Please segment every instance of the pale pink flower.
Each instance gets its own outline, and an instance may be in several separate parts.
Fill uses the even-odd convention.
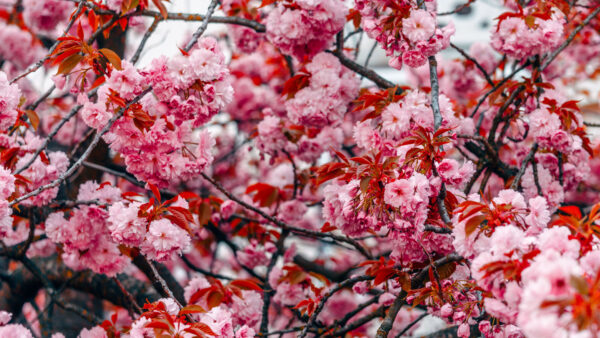
[[[32,338],[34,337],[30,331],[27,328],[20,324],[8,324],[10,325],[0,326],[0,337],[5,337],[26,338]],[[97,338],[90,336],[86,337],[82,336],[82,338]]]
[[[115,242],[127,245],[133,247],[140,245],[146,233],[146,227],[148,223],[145,218],[138,217],[138,214],[141,203],[134,202],[126,206],[121,202],[117,202],[109,207],[108,212],[108,229],[112,238]]]
[[[0,326],[6,325],[11,320],[12,316],[13,315],[9,312],[5,311],[0,311]]]
[[[386,203],[392,206],[397,208],[408,203],[414,195],[414,187],[409,180],[405,179],[400,179],[390,183],[385,186],[384,199]]]
[[[141,247],[142,253],[151,259],[159,261],[166,261],[172,258],[174,254],[180,255],[183,252],[188,250],[190,246],[190,235],[184,230],[170,222],[168,219],[160,219],[151,222],[147,233]]]
[[[19,87],[15,84],[10,84],[5,73],[0,71],[0,130],[4,130],[10,128],[16,121],[17,113],[16,109],[18,108],[21,95]],[[0,31],[1,33],[2,26],[0,26]],[[1,52],[0,57],[2,57]]]
[[[404,34],[412,43],[416,43],[420,41],[427,40],[432,36],[435,31],[436,26],[435,19],[428,11],[420,9],[412,10],[409,17],[402,20],[402,30]]]

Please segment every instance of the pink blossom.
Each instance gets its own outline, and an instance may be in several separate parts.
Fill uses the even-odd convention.
[[[464,324],[459,325],[457,332],[457,336],[462,338],[466,338],[470,336],[470,328],[468,324],[466,323],[462,323]]]
[[[280,4],[270,12],[266,20],[267,39],[286,54],[291,55],[301,60],[305,57],[312,57],[326,48],[332,42],[334,34],[343,28],[347,9],[341,0],[328,0],[312,1],[302,0],[296,2],[298,9],[287,8]]]
[[[78,194],[76,199],[83,201],[87,201],[96,200],[103,203],[114,203],[121,200],[121,190],[108,184],[103,185],[102,187],[97,183],[93,181],[88,181],[80,185]]]
[[[35,337],[31,334],[31,333],[27,328],[20,324],[10,324],[8,325],[0,326],[0,336],[5,337],[31,338]],[[86,337],[81,337],[84,338],[88,338]]]
[[[117,242],[133,247],[138,246],[141,244],[146,233],[147,222],[145,218],[138,217],[139,207],[142,204],[137,202],[131,203],[127,206],[122,202],[118,202],[110,206],[109,210],[108,225],[108,229],[110,230],[112,239]]]
[[[231,313],[222,307],[218,306],[213,308],[208,312],[201,315],[201,322],[208,325],[212,331],[216,333],[218,337],[230,338],[234,338],[234,330],[232,322]]]
[[[408,203],[414,195],[414,187],[409,180],[405,179],[400,179],[386,185],[385,190],[385,199],[386,203],[392,206],[397,208]]]
[[[190,237],[188,233],[179,227],[175,225],[166,219],[161,219],[150,222],[148,232],[141,247],[142,253],[151,259],[159,261],[166,261],[172,258],[173,254],[177,254],[179,255],[183,252],[188,250],[190,246]]]
[[[350,71],[341,65],[338,59],[334,56],[328,53],[321,53],[314,56],[311,62],[306,66],[307,70],[311,75],[309,81],[309,85],[296,93],[294,97],[286,101],[285,105],[289,119],[294,123],[321,128],[327,125],[335,125],[339,123],[347,109],[348,104],[353,100],[358,93],[359,85],[359,79]]]
[[[74,6],[67,1],[61,0],[23,0],[23,17],[28,27],[38,34],[50,35],[52,37],[57,37],[60,33],[61,27],[65,25],[69,17],[70,10]]]
[[[0,326],[7,325],[5,324],[9,323],[12,317],[12,315],[10,312],[4,311],[0,311]]]
[[[529,213],[526,217],[525,220],[530,227],[528,230],[528,233],[538,233],[546,227],[550,220],[550,213],[548,209],[546,199],[540,196],[533,198],[528,201],[529,207]]]
[[[428,11],[419,9],[417,10],[412,10],[409,17],[402,20],[402,26],[403,32],[413,44],[423,40],[428,40],[433,34],[435,30],[436,26],[435,19]]]
[[[411,113],[403,108],[399,103],[391,103],[383,110],[382,115],[382,131],[387,132],[389,137],[395,137],[400,138],[406,135],[406,134],[410,129],[410,125]]]
[[[279,214],[281,219],[285,222],[289,223],[293,223],[298,221],[302,219],[307,210],[306,204],[296,200],[291,201],[287,201],[281,204]]]
[[[15,84],[10,84],[5,73],[0,71],[0,130],[4,130],[9,128],[16,122],[17,112],[16,110],[20,103],[21,93],[18,86]],[[0,33],[2,27],[0,25]],[[1,58],[1,51],[0,56]]]
[[[0,199],[8,199],[12,194],[15,190],[15,177],[11,173],[11,172],[3,167],[0,167]]]
[[[252,269],[258,266],[262,265],[266,265],[269,263],[269,259],[266,254],[268,252],[274,250],[267,250],[267,246],[266,243],[264,248],[260,248],[257,240],[253,239],[250,243],[237,253],[238,258],[241,264],[245,265]],[[271,249],[275,249],[272,246]]]
[[[108,338],[108,336],[106,332],[103,328],[99,326],[96,326],[89,329],[83,329],[80,333],[78,337],[81,338]]]
[[[543,54],[556,48],[563,40],[563,29],[562,19],[553,18],[546,20],[535,17],[534,27],[526,25],[525,18],[517,17],[509,17],[499,23],[498,29],[493,31],[492,38],[492,46],[499,51],[515,58],[524,58],[539,54]]]
[[[578,257],[580,246],[579,242],[570,238],[571,233],[567,227],[558,226],[546,229],[539,235],[538,244],[539,249],[545,252],[548,251],[553,250],[563,255],[575,258]]]
[[[239,326],[246,325],[252,328],[259,324],[262,316],[262,311],[263,301],[261,296],[258,292],[250,290],[243,290],[241,298],[237,296],[233,297],[233,304],[231,305],[232,321],[234,326]]]
[[[45,53],[39,41],[33,39],[31,33],[21,29],[16,25],[7,25],[3,22],[0,22],[0,41],[3,41],[0,45],[0,58],[10,62],[19,69],[25,69],[31,64],[42,58]],[[0,92],[5,92],[2,89]]]
[[[412,50],[406,52],[402,54],[402,62],[407,65],[411,67],[416,68],[422,66],[427,62],[427,57],[421,52],[416,50]]]

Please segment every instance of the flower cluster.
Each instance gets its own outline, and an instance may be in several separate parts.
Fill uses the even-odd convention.
[[[0,21],[0,38],[3,42],[0,46],[0,59],[8,61],[19,69],[25,69],[31,64],[37,61],[43,57],[45,53],[39,41],[31,33],[21,29],[16,25],[5,24],[4,22]]]
[[[74,5],[64,0],[47,0],[43,1],[37,0],[23,0],[23,17],[25,22],[30,29],[36,33],[55,37],[61,34],[64,28],[60,27],[68,20],[70,11],[73,6]]]
[[[427,6],[423,9],[417,7],[417,1],[403,0],[391,7],[384,1],[370,1],[356,0],[356,8],[362,17],[361,26],[370,37],[376,40],[390,58],[389,65],[400,70],[403,63],[411,67],[418,67],[424,65],[429,57],[448,47],[450,38],[454,33],[454,26],[450,24],[443,28],[437,28],[435,12]]]
[[[562,43],[564,39],[563,34],[563,19],[555,15],[554,17],[545,19],[537,17],[515,16],[499,21],[495,31],[492,33],[491,44],[496,50],[509,56],[517,59],[526,58],[536,55],[540,55],[552,51]]]
[[[336,0],[320,0],[316,1],[297,0],[288,2],[281,2],[270,12],[266,20],[267,39],[277,47],[285,54],[295,56],[298,60],[303,61],[305,57],[310,58],[327,48],[332,41],[335,34],[343,28],[346,20],[347,9],[342,1]]]
[[[80,94],[80,101],[83,105],[81,116],[88,126],[97,129],[102,129],[107,125],[113,113],[126,109],[126,103],[133,100],[142,93],[145,85],[152,85],[154,96],[146,95],[137,103],[130,106],[125,113],[125,117],[118,119],[104,138],[111,147],[122,155],[129,172],[141,180],[162,187],[174,182],[188,180],[198,175],[213,159],[211,151],[214,141],[208,131],[194,132],[195,128],[205,123],[231,100],[232,88],[229,82],[229,73],[224,64],[224,56],[220,51],[214,39],[206,38],[199,41],[197,47],[188,55],[182,55],[171,60],[161,57],[153,61],[149,68],[139,72],[127,62],[123,62],[123,70],[113,71],[105,86],[99,90],[97,103],[92,102]],[[118,93],[118,98],[113,97],[113,93]]]
[[[21,95],[19,87],[15,84],[10,84],[5,73],[0,71],[0,130],[6,130],[14,125],[18,114],[17,109],[20,103]]]
[[[99,206],[91,205],[82,205],[72,210],[67,220],[62,212],[51,213],[46,220],[45,225],[46,234],[54,242],[61,245],[63,259],[68,266],[76,270],[91,269],[95,272],[113,276],[122,271],[127,266],[129,259],[121,253],[116,243],[110,240],[107,224],[108,212]],[[90,181],[82,185],[78,196],[79,200],[91,199],[103,203],[113,203],[120,200],[120,189],[109,186],[100,187],[97,183]]]
[[[141,204],[137,202],[133,202],[127,205],[122,202],[119,202],[112,205],[108,211],[108,217],[107,228],[112,239],[117,243],[125,245],[134,248],[139,248],[144,255],[150,259],[161,261],[166,261],[171,259],[174,254],[179,254],[189,249],[191,240],[189,234],[182,228],[172,223],[169,219],[163,218],[150,221],[140,215],[140,208]]]

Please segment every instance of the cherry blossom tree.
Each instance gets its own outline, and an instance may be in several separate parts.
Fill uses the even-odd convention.
[[[435,0],[212,0],[204,13],[178,13],[161,0],[4,0],[0,10],[0,337],[403,337],[436,321],[444,324],[430,336],[539,337],[598,337],[600,325],[600,143],[590,131],[600,126],[585,120],[600,112],[597,95],[578,84],[597,84],[600,73],[600,3],[596,0],[498,0],[504,11],[489,27],[489,41],[479,41],[466,50],[453,44],[454,24],[439,25],[438,17],[453,17],[477,1],[468,0],[451,12],[438,11]],[[386,52],[389,65],[407,74],[405,84],[385,79],[356,56],[367,39]],[[193,34],[170,37],[164,54],[153,52],[145,66],[138,63],[157,27],[173,21],[187,22]],[[43,72],[49,81],[35,84]],[[222,28],[207,33],[209,24]]]

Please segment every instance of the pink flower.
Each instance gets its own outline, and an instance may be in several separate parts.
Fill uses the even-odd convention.
[[[468,338],[470,335],[470,326],[466,323],[462,323],[464,324],[459,325],[457,332],[457,336],[463,338]]]
[[[220,209],[221,207],[221,215],[223,219],[228,219],[235,213],[238,208],[238,203],[231,200],[227,200],[222,203]]]
[[[420,9],[412,10],[409,17],[402,20],[402,28],[403,32],[406,36],[412,43],[416,43],[420,41],[427,40],[432,36],[435,31],[436,25],[434,17],[427,11]]]
[[[570,239],[571,232],[567,227],[559,226],[554,226],[556,227],[547,228],[539,235],[538,244],[539,249],[544,252],[553,250],[563,255],[575,258],[579,256],[580,243],[574,239]]]
[[[275,154],[284,149],[287,143],[287,139],[286,139],[282,129],[281,120],[274,116],[266,116],[262,121],[258,123],[258,135],[255,141],[257,148],[262,152],[269,154]]]
[[[349,103],[355,98],[358,93],[360,81],[353,72],[342,66],[337,58],[329,53],[318,53],[306,67],[310,74],[309,85],[296,93],[294,97],[286,101],[285,105],[289,119],[295,124],[300,124],[320,128],[327,126],[335,126],[340,122],[347,110]]]
[[[9,312],[5,311],[0,311],[0,326],[6,325],[11,320],[12,316],[13,315]]]
[[[94,103],[87,101],[87,97],[85,102],[80,112],[83,121],[90,127],[96,129],[102,129],[107,124],[111,117],[110,113],[102,104],[98,103]]]
[[[538,197],[533,198],[528,201],[529,207],[529,213],[525,219],[526,223],[530,226],[528,233],[536,234],[543,230],[547,225],[550,221],[550,213],[547,204],[546,199],[540,196],[536,196]]]
[[[402,62],[407,65],[414,68],[417,68],[424,65],[427,61],[427,57],[421,52],[416,50],[411,50],[402,54]]]
[[[208,312],[201,315],[201,322],[209,326],[212,331],[216,333],[218,337],[230,338],[234,338],[234,329],[233,327],[231,313],[225,309],[221,306],[213,308]]]
[[[260,321],[262,317],[262,311],[263,301],[261,296],[258,292],[250,290],[243,290],[241,298],[237,296],[233,297],[233,303],[231,306],[232,320],[234,326],[239,326],[246,325],[250,327],[255,327]]]
[[[108,184],[103,185],[101,189],[99,184],[93,181],[88,181],[80,185],[78,194],[76,199],[83,201],[87,201],[96,200],[103,203],[114,203],[121,200],[121,190]]]
[[[460,187],[464,183],[469,180],[472,175],[474,174],[475,170],[474,164],[470,161],[466,161],[461,168],[459,164],[456,160],[450,159],[443,159],[439,164],[437,168],[438,171],[445,183],[454,185]]]
[[[398,208],[403,205],[411,201],[414,194],[414,187],[409,180],[405,179],[401,179],[390,183],[385,186],[384,199],[386,203],[394,207]]]
[[[16,25],[6,25],[3,20],[0,24],[0,41],[3,41],[0,45],[0,59],[11,62],[17,69],[25,69],[31,64],[41,59],[45,55],[45,51],[39,42],[34,40],[31,33],[21,29]],[[1,93],[5,92],[3,88],[0,92]]]
[[[85,329],[85,328],[81,331],[78,337],[81,338],[108,338],[108,336],[103,328],[99,326],[96,326],[89,329]]]
[[[279,214],[279,218],[283,221],[289,223],[293,223],[301,220],[306,212],[307,208],[305,204],[297,200],[292,200],[290,201],[283,202],[280,206]]]
[[[451,317],[454,311],[452,305],[449,303],[447,303],[443,305],[440,310],[440,313],[442,317]]]
[[[23,0],[23,17],[27,27],[36,33],[44,35],[48,35],[54,38],[58,36],[68,20],[70,11],[74,6],[67,1],[61,0]]]
[[[291,55],[301,60],[305,57],[312,57],[326,48],[331,42],[335,34],[342,29],[346,19],[347,9],[342,1],[336,0],[325,0],[315,1],[301,0],[296,2],[298,8],[287,8],[280,4],[270,12],[266,20],[267,39],[281,50],[285,54]]]
[[[5,73],[0,71],[0,130],[5,130],[12,126],[16,121],[17,113],[16,109],[18,108],[21,95],[19,88],[16,84],[10,84]]]
[[[15,184],[14,186],[15,178],[11,173],[11,172],[3,167],[0,167],[0,199],[8,199],[12,195],[15,190]]]
[[[190,238],[188,233],[179,227],[175,225],[166,219],[160,219],[151,222],[147,233],[141,247],[142,253],[150,259],[153,259],[159,261],[166,261],[172,258],[174,254],[180,254],[183,252],[188,250],[190,246]]]
[[[127,207],[123,202],[118,202],[110,206],[109,210],[108,225],[108,229],[110,230],[112,239],[118,243],[121,243],[133,247],[139,246],[142,242],[146,233],[147,222],[145,218],[138,217],[139,207],[142,204],[137,202],[131,203]]]
[[[410,112],[403,109],[399,103],[395,102],[390,104],[383,110],[382,115],[382,131],[387,132],[389,137],[396,138],[400,138],[406,135],[410,130],[410,122],[411,116]]]
[[[249,244],[237,253],[238,258],[241,264],[245,265],[252,269],[257,266],[264,265],[268,265],[269,259],[266,254],[267,250],[264,250],[267,248],[260,248],[257,240],[252,239]]]
[[[31,333],[27,328],[20,324],[8,324],[10,325],[0,326],[0,336],[3,337],[28,338],[32,338],[34,337]],[[86,337],[82,336],[82,338],[93,338],[90,336]]]
[[[106,0],[106,6],[110,9],[119,13],[121,12],[122,8],[122,4],[124,0]]]
[[[235,338],[252,338],[256,336],[255,330],[245,325],[244,325],[235,332]]]

